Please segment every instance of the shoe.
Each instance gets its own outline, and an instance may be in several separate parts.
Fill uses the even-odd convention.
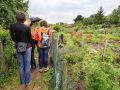
[[[43,72],[43,68],[38,70],[40,71],[39,72],[43,73],[41,72]]]
[[[44,70],[45,72],[49,70],[48,66],[47,68],[44,68]]]
[[[34,86],[31,82],[28,84],[26,84],[26,90],[33,90],[33,86]]]
[[[25,90],[25,85],[20,85],[18,89],[19,90]]]

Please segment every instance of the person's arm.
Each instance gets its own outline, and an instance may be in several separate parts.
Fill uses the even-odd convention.
[[[29,26],[27,32],[27,37],[28,43],[31,43],[32,39],[31,32],[31,28]]]
[[[15,42],[15,37],[13,27],[13,25],[10,25],[10,35],[13,41]]]

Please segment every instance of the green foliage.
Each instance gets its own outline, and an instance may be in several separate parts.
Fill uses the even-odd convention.
[[[83,59],[82,59],[79,57],[80,60],[79,61],[75,61],[73,64],[72,69],[72,78],[75,82],[79,82],[80,78],[80,74],[81,76],[83,72],[85,73],[84,78],[86,86],[86,89],[89,90],[118,90],[120,87],[118,85],[117,78],[119,77],[120,73],[119,71],[116,71],[119,69],[114,68],[114,66],[112,62],[114,61],[115,57],[114,53],[112,53],[112,52],[108,50],[104,57],[104,61],[102,61],[102,58],[101,53],[94,54],[93,52],[93,54],[89,53],[88,49],[86,52],[84,48],[83,47],[83,51],[81,47],[81,49],[80,53],[75,56],[80,55],[81,55]],[[77,57],[74,57],[74,61],[76,58]],[[81,54],[82,53],[84,54]]]
[[[120,6],[118,6],[118,8],[113,10],[112,14],[105,16],[104,15],[104,10],[102,6],[101,6],[97,12],[98,13],[93,14],[86,18],[83,18],[85,17],[81,15],[77,15],[77,16],[74,20],[76,25],[77,22],[79,22],[86,26],[90,25],[94,25],[92,24],[97,25],[101,25],[99,24],[103,25],[103,28],[110,27],[111,24],[115,24],[115,25],[119,26],[120,21],[119,17],[120,19]]]
[[[43,89],[42,90],[45,90],[45,89],[48,90],[48,88],[50,88],[51,87],[52,88],[52,84],[53,84],[53,68],[49,69],[49,71],[43,74],[42,76],[42,79],[40,77],[38,78],[39,79],[34,81],[34,83],[41,85]],[[43,86],[42,85],[43,85]]]
[[[13,54],[15,53],[15,49],[13,43],[10,39],[10,35],[9,32],[1,28],[0,29],[0,40],[2,41],[3,47],[3,51],[4,53],[2,61],[0,61],[1,62],[5,63],[4,64],[3,68],[2,66],[3,70],[0,71],[0,86],[4,86],[2,85],[6,83],[5,82],[9,81],[11,76],[14,75],[14,74],[16,70],[17,66],[16,63],[17,65],[17,61],[14,57]]]
[[[97,20],[96,24],[102,24],[104,21],[104,10],[102,6],[101,6],[98,11],[96,15],[96,22]]]
[[[69,35],[65,38],[68,40],[66,44],[67,45],[63,47],[64,49],[65,54],[65,58],[68,62],[70,65],[72,70],[71,71],[72,74],[71,77],[73,81],[76,85],[73,85],[76,87],[78,82],[80,82],[81,78],[82,77],[85,82],[86,90],[118,90],[120,89],[118,80],[117,80],[120,75],[120,70],[119,68],[115,68],[116,64],[114,63],[117,57],[117,54],[113,52],[113,49],[118,49],[119,46],[118,45],[108,44],[107,48],[105,51],[104,48],[99,51],[96,50],[92,47],[88,45],[90,44],[85,43],[84,39],[81,40],[77,37],[79,36],[70,37]],[[82,32],[85,34],[89,32],[91,34],[92,44],[95,43],[95,44],[100,43],[102,43],[106,38],[109,42],[110,39],[110,41],[118,39],[115,35],[117,34],[114,34],[119,32],[119,28],[115,29],[116,28],[110,28],[106,31],[106,35],[105,32],[99,32],[99,30],[95,30],[89,29]],[[72,45],[68,45],[72,43]],[[77,42],[77,44],[74,43]],[[80,46],[78,45],[79,43],[80,45]]]
[[[112,64],[104,63],[100,63],[99,61],[99,64],[98,64],[94,62],[93,61],[94,65],[93,63],[91,67],[91,64],[89,68],[90,72],[87,72],[87,76],[85,78],[87,86],[87,89],[92,90],[118,90],[119,88],[118,83],[116,79],[117,73],[114,68]]]
[[[80,77],[80,73],[81,63],[77,63],[73,65],[72,66],[72,77],[71,77],[73,81],[78,82],[80,78],[78,77]]]
[[[106,53],[109,53],[104,56],[106,57],[110,57],[108,58],[103,59],[106,61],[102,61],[102,57],[103,58],[99,52],[96,56],[95,54],[93,59],[92,57],[91,60],[89,55],[89,57],[85,57],[83,64],[84,62],[84,66],[83,67],[86,73],[85,78],[86,83],[87,87],[87,89],[92,90],[118,90],[119,86],[118,85],[117,78],[119,77],[120,73],[120,72],[118,72],[116,68],[115,69],[113,64],[114,63],[112,63],[114,59],[113,55],[114,55],[113,53],[111,54],[110,55],[109,51]]]
[[[84,17],[82,15],[78,15],[74,20],[75,23],[79,22],[83,22]]]
[[[67,42],[65,47],[64,45],[64,49],[65,51],[63,52],[67,52],[66,53],[65,57],[68,62],[72,64],[78,63],[79,62],[83,60],[83,56],[85,55],[85,51],[88,50],[85,48],[89,46],[87,45],[86,45],[84,41],[79,39],[78,37],[76,38],[70,38],[70,37],[68,34],[67,37],[64,39],[68,39],[66,40]]]
[[[57,31],[58,32],[63,31],[64,30],[64,26],[59,24],[55,24],[53,27],[53,29]]]
[[[108,17],[111,17],[109,19],[112,24],[118,24],[120,21],[119,17],[120,19],[120,6],[118,6],[118,8],[113,10],[112,14]]]
[[[82,15],[78,15],[75,19],[74,18],[75,24],[79,22],[82,23],[82,24],[87,26],[88,25],[94,24],[97,25],[102,24],[106,21],[103,20],[105,19],[104,16],[104,11],[102,6],[101,6],[96,14],[92,14],[90,17],[86,18],[85,19]]]
[[[64,34],[65,39],[67,47],[68,47],[72,48],[74,44],[74,43],[71,37],[70,38],[70,34]]]
[[[81,21],[77,21],[75,24],[76,27],[75,27],[74,31],[76,32],[83,27],[83,23]]]
[[[28,1],[20,0],[9,0],[11,1],[7,0],[0,0],[0,13],[1,11],[0,16],[0,22],[2,27],[7,28],[8,28],[11,22],[12,24],[14,20],[15,22],[15,17],[17,16],[15,16],[17,11],[22,11],[26,12],[28,9]]]
[[[100,7],[100,8],[97,13],[90,16],[89,18],[89,22],[92,24],[102,24],[104,21],[104,15],[103,11],[104,13],[103,7]]]

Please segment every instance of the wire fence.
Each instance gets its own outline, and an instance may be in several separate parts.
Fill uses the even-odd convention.
[[[67,72],[67,65],[68,64],[64,63],[62,52],[63,51],[59,48],[58,47],[58,40],[56,39],[55,38],[53,33],[53,38],[52,42],[53,40],[50,51],[51,57],[52,61],[53,59],[54,69],[54,82],[53,87],[54,89],[52,90],[73,90],[72,87],[72,86],[69,79],[70,79],[70,78]]]

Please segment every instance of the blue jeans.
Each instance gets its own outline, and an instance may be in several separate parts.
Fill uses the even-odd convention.
[[[49,48],[39,48],[39,68],[41,69],[44,68],[42,67],[47,68],[48,64],[48,54]]]
[[[27,52],[22,53],[18,53],[17,51],[17,61],[18,59],[19,68],[20,78],[21,84],[26,84],[30,83],[30,77],[31,79],[30,75],[31,63],[31,48],[29,48],[25,51]]]

